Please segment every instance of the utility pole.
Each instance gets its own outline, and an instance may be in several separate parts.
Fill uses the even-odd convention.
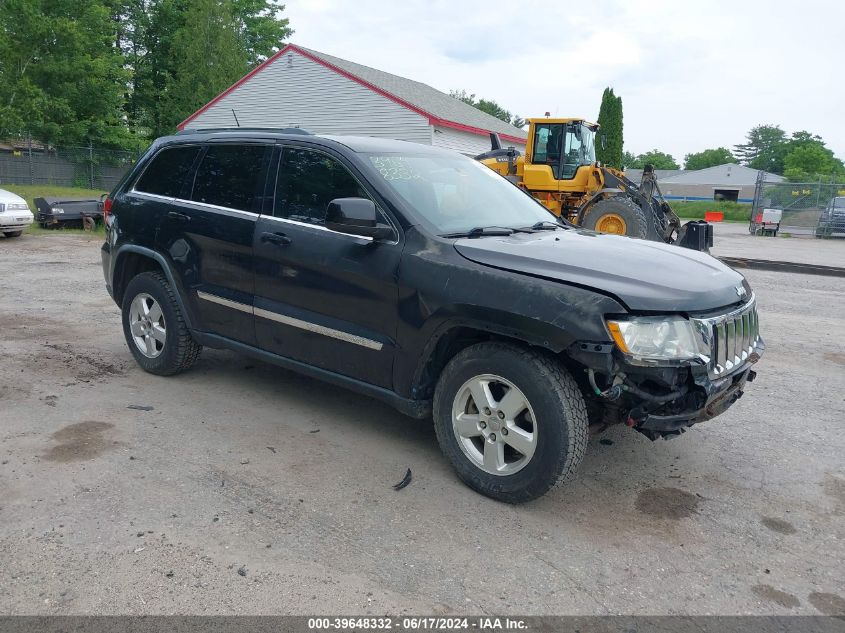
[[[30,178],[30,184],[34,186],[34,173],[32,157],[32,139],[31,134],[27,134],[28,144],[28,162]]]
[[[88,145],[89,153],[89,158],[90,180],[90,189],[94,189],[94,174],[93,151],[92,144],[89,138],[89,147]]]

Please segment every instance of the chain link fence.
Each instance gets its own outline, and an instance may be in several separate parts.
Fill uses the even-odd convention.
[[[17,143],[7,143],[0,145],[0,188],[4,184],[35,185],[52,185],[110,191],[140,156],[132,152],[92,147],[56,147],[25,140]]]
[[[823,234],[832,201],[836,198],[845,196],[845,183],[832,182],[830,178],[821,178],[815,182],[795,182],[766,180],[767,173],[761,171],[756,184],[749,229],[753,233],[759,232],[761,227],[763,211],[771,209],[781,211],[779,232],[798,236],[803,235],[811,236]]]

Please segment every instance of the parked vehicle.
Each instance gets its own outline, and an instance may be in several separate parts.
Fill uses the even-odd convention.
[[[816,237],[845,237],[845,197],[840,196],[832,198],[821,214],[816,229]]]
[[[0,189],[0,232],[7,238],[19,237],[23,232],[25,228],[33,222],[33,215],[28,206],[26,200],[21,197],[6,190]]]
[[[462,480],[483,494],[511,503],[534,499],[573,474],[586,449],[589,426],[623,422],[653,439],[680,434],[688,427],[721,414],[740,397],[762,352],[754,294],[742,276],[708,255],[688,249],[580,229],[556,218],[535,200],[476,161],[445,150],[397,141],[241,129],[185,133],[158,140],[104,202],[107,232],[101,255],[108,291],[122,310],[123,329],[131,353],[145,371],[167,376],[190,368],[204,346],[235,350],[380,399],[420,420],[432,416],[440,446]]]
[[[765,208],[755,216],[754,222],[750,225],[749,232],[756,235],[776,237],[779,230],[783,214],[783,210],[774,208]]]
[[[92,226],[102,219],[102,210],[99,198],[87,199],[43,197],[33,199],[37,210],[37,221],[43,228],[64,226],[70,224],[86,226]]]

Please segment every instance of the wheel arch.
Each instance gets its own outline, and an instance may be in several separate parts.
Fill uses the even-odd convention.
[[[558,337],[563,334],[560,330],[554,333],[557,337],[549,336],[549,332],[537,331],[534,336],[525,334],[533,330],[505,326],[494,322],[471,319],[453,319],[440,325],[429,338],[421,353],[411,380],[410,394],[413,399],[428,399],[432,397],[437,380],[445,367],[452,358],[464,349],[477,343],[495,341],[511,343],[524,348],[532,348],[553,355],[559,355],[569,342]]]
[[[163,273],[174,290],[176,299],[189,329],[193,329],[194,318],[184,299],[184,289],[181,283],[173,272],[171,265],[163,255],[152,249],[134,244],[128,244],[120,247],[115,256],[112,277],[112,288],[114,299],[118,305],[122,305],[125,290],[132,278],[144,272],[159,271]]]

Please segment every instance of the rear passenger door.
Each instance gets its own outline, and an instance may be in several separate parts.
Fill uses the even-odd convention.
[[[169,253],[186,287],[199,322],[197,329],[251,345],[256,344],[252,310],[254,294],[253,237],[259,212],[262,206],[267,163],[273,147],[265,143],[208,143],[204,148],[194,174],[159,225],[158,236],[159,247]]]
[[[257,340],[262,349],[383,387],[391,388],[398,309],[398,288],[396,278],[402,247],[400,233],[392,240],[376,243],[369,239],[332,231],[325,227],[326,206],[335,198],[366,197],[378,202],[340,157],[321,149],[288,146],[281,149],[274,203],[258,221],[254,245],[256,262],[255,317]],[[390,223],[386,213],[383,221]]]

